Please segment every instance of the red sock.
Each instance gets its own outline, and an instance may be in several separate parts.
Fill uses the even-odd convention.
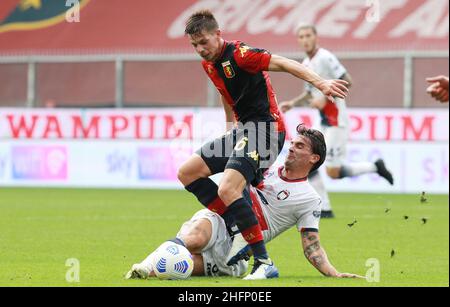
[[[259,224],[252,226],[242,231],[242,234],[244,238],[249,244],[253,244],[263,241],[263,234],[261,228]]]
[[[222,216],[227,210],[228,209],[221,199],[218,196],[214,201],[210,203],[207,207],[210,211],[214,212]]]

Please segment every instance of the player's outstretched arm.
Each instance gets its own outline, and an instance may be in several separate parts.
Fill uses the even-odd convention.
[[[329,277],[342,278],[365,278],[356,274],[346,273],[341,273],[336,270],[330,262],[325,251],[320,244],[320,238],[318,232],[314,231],[302,231],[302,244],[305,256],[312,265],[320,272],[325,276]]]
[[[307,67],[300,63],[294,60],[289,59],[281,56],[276,55],[272,55],[269,65],[268,70],[278,72],[288,72],[296,77],[306,81],[310,83],[317,88],[326,96],[331,100],[333,100],[333,97],[346,98],[348,91],[347,86],[347,81],[343,80],[326,80],[322,78],[316,73]]]
[[[308,92],[306,91],[291,100],[286,101],[282,102],[279,104],[281,112],[285,113],[292,109],[293,107],[298,106],[309,106],[312,95]]]

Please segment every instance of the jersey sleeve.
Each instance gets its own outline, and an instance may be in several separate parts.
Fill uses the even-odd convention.
[[[308,201],[307,205],[300,207],[305,207],[310,208],[306,211],[299,211],[294,215],[297,219],[297,228],[300,233],[304,228],[313,229],[319,229],[320,216],[321,210],[321,199],[313,199],[315,200]]]
[[[268,70],[271,58],[271,54],[267,50],[249,47],[245,43],[237,42],[236,45],[236,49],[234,53],[234,57],[237,64],[240,68],[250,73],[255,74],[259,72]]]
[[[335,55],[330,53],[328,57],[327,55],[323,60],[327,62],[323,64],[326,65],[326,66],[330,76],[334,79],[338,79],[345,75],[347,71],[346,70],[344,66],[343,66]]]

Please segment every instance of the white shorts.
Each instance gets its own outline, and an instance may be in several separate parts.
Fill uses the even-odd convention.
[[[204,263],[205,276],[231,276],[238,277],[243,275],[247,272],[248,266],[248,261],[239,261],[238,265],[230,266],[226,266],[226,258],[232,246],[232,241],[225,224],[224,220],[217,214],[207,209],[204,209],[199,211],[188,221],[183,224],[177,236],[182,236],[187,233],[194,222],[201,219],[206,219],[211,222],[212,228],[212,233],[210,241],[202,251],[202,255]]]
[[[327,154],[325,164],[328,167],[341,167],[344,163],[346,159],[348,138],[349,136],[348,129],[344,127],[321,127],[324,135],[327,148]]]

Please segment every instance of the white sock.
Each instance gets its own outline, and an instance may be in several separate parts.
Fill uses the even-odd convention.
[[[153,270],[153,265],[155,256],[155,252],[153,252],[145,259],[141,262],[145,267],[149,268],[150,272],[154,271]]]
[[[328,194],[325,188],[323,181],[319,172],[317,172],[308,178],[310,183],[319,195],[321,198],[322,202],[322,206],[321,210],[324,211],[332,211],[331,205]]]
[[[352,177],[364,174],[372,173],[376,173],[377,172],[377,168],[375,164],[370,162],[359,162],[357,163],[353,163],[342,166],[341,172],[341,176],[342,178],[347,177]]]

